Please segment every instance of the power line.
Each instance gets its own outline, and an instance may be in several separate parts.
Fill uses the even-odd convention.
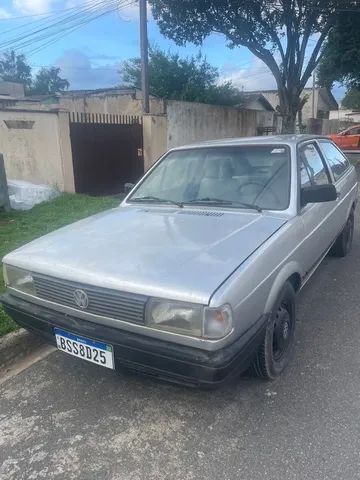
[[[21,35],[13,37],[0,43],[0,49],[7,49],[11,48],[16,50],[23,49],[35,45],[35,47],[28,52],[31,54],[35,53],[52,44],[81,27],[103,16],[113,12],[127,7],[135,3],[135,0],[130,1],[122,0],[96,0],[98,1],[85,4],[80,8],[78,8],[69,15],[64,15],[57,17],[56,21],[46,18],[37,23],[35,27],[22,33]]]
[[[53,16],[59,13],[62,13],[79,9],[88,4],[93,2],[85,2],[76,6],[63,9],[56,10],[52,10],[51,12],[36,13],[24,15],[13,17],[4,18],[0,18],[0,23],[1,21],[6,22],[16,20],[26,19],[27,18]]]
[[[111,13],[117,10],[117,8],[113,8],[113,9],[106,11],[95,16],[89,19],[85,20],[74,26],[70,28],[66,28],[55,34],[51,40],[46,41],[33,49],[27,51],[27,55],[30,56],[41,51],[45,48],[55,43],[61,39],[67,36],[73,32],[79,29],[93,21]]]
[[[116,6],[116,7],[103,12],[95,16],[88,19],[82,21],[76,25],[70,28],[66,28],[57,33],[52,39],[29,51],[27,53],[28,56],[32,56],[34,54],[55,43],[64,37],[79,29],[93,21],[98,19],[104,16],[127,7],[135,3],[133,0],[128,3],[124,4],[120,7]]]
[[[107,0],[98,0],[94,3],[89,4],[85,7],[80,9],[74,13],[70,15],[63,16],[54,21],[53,20],[49,22],[47,21],[43,24],[38,25],[26,32],[22,35],[13,37],[6,41],[0,44],[0,48],[8,48],[13,45],[37,34],[53,28],[57,26],[71,22],[88,14],[94,12],[108,4]]]
[[[72,8],[62,10],[57,12],[47,13],[45,18],[36,19],[30,22],[24,23],[15,27],[0,32],[0,36],[2,36],[17,30],[24,30],[24,34],[27,31],[31,31],[35,28],[42,26],[50,25],[55,18],[57,21],[70,17],[66,14],[70,11],[76,13],[86,12],[89,8],[93,8],[98,6],[100,0],[92,0]],[[101,4],[102,3],[107,0],[102,0]]]

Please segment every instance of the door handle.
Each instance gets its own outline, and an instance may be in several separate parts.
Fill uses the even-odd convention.
[[[337,191],[337,197],[338,199],[341,198],[342,195],[340,191]]]

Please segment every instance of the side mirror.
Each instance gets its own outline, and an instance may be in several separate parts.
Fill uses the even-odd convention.
[[[130,192],[133,188],[136,185],[132,183],[125,183],[124,188],[124,192],[126,195],[130,193]]]
[[[337,192],[335,186],[331,184],[326,184],[324,185],[316,185],[305,187],[301,189],[301,205],[304,206],[309,203],[318,203],[334,201],[337,199]]]

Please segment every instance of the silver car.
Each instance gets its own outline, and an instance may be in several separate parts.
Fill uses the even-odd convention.
[[[127,368],[159,378],[191,385],[211,386],[220,384],[249,368],[259,376],[273,380],[289,363],[294,344],[296,295],[329,251],[336,256],[345,256],[351,249],[357,193],[356,172],[341,151],[327,138],[304,136],[276,136],[214,141],[173,149],[163,156],[131,191],[119,207],[73,224],[41,238],[7,255],[3,260],[7,291],[1,299],[6,311],[22,326],[45,337],[64,352],[111,369]]]

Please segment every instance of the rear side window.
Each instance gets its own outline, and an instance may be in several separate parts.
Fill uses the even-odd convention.
[[[299,156],[301,172],[301,180],[302,186],[313,185],[321,185],[329,183],[329,178],[327,173],[326,168],[320,155],[315,145],[311,143],[301,146],[299,149]]]
[[[322,153],[323,153],[336,181],[346,172],[350,165],[349,161],[332,143],[328,142],[319,142]]]
[[[359,135],[360,133],[360,127],[355,127],[357,128],[354,128],[349,131],[349,135]]]

